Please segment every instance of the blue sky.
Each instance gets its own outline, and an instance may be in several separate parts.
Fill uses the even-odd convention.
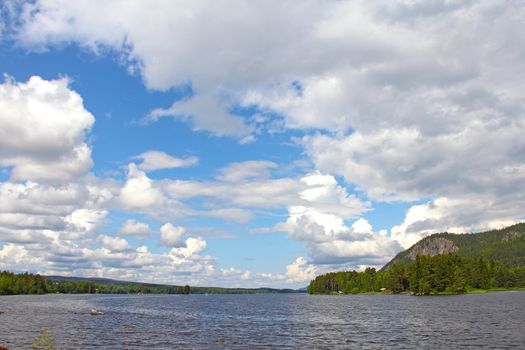
[[[399,252],[432,232],[469,232],[502,227],[524,218],[525,144],[521,136],[525,128],[523,88],[523,36],[517,33],[523,20],[520,2],[411,2],[323,1],[250,3],[233,1],[224,3],[156,1],[150,4],[109,1],[68,2],[55,0],[30,2],[8,1],[1,8],[0,67],[5,79],[0,87],[0,269],[197,285],[302,287],[319,272],[381,266]]]

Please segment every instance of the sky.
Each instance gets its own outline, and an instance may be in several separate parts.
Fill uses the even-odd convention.
[[[0,2],[0,193],[0,270],[71,276],[103,277],[142,282],[238,287],[303,287],[320,272],[379,267],[423,237],[434,232],[473,232],[503,227],[524,220],[525,214],[525,7],[522,1],[388,0],[214,1],[103,1],[85,0],[9,1]]]

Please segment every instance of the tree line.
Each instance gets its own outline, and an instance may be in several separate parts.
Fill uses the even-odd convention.
[[[318,276],[311,281],[307,289],[308,293],[313,294],[341,293],[348,294],[382,292],[400,293],[405,292],[422,295],[445,293],[463,293],[477,289],[485,290],[499,288],[520,288],[525,287],[525,266],[517,266],[497,260],[487,260],[482,258],[462,257],[454,254],[426,256],[418,256],[414,262],[408,263],[397,263],[385,271],[377,271],[373,268],[367,268],[364,272],[350,271],[329,273]]]
[[[298,292],[297,290],[285,289],[259,288],[255,289],[242,288],[198,287],[166,285],[117,281],[113,283],[79,279],[71,280],[66,280],[59,278],[46,278],[37,274],[24,273],[18,274],[6,271],[0,271],[0,295],[29,294],[64,293],[65,294],[185,294],[255,294],[278,293],[294,293]]]
[[[31,294],[61,293],[70,294],[190,294],[190,285],[182,286],[155,285],[128,283],[130,284],[115,284],[99,282],[83,281],[46,280],[42,275],[26,273],[17,274],[6,271],[0,271],[0,295]]]

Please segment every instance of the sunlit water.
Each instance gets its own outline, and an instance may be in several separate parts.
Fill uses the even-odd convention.
[[[282,295],[152,295],[146,296],[84,295],[2,296],[0,301],[0,345],[10,349],[28,349],[36,337],[45,329],[52,333],[57,349],[268,349],[459,349],[525,349],[525,292],[499,292],[490,294],[425,297],[394,295],[313,296],[304,294]],[[102,316],[92,316],[88,313],[93,307],[107,312]]]

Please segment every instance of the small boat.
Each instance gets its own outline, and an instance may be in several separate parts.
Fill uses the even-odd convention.
[[[104,315],[104,312],[99,310],[93,309],[91,309],[90,314],[94,316],[100,315]]]

